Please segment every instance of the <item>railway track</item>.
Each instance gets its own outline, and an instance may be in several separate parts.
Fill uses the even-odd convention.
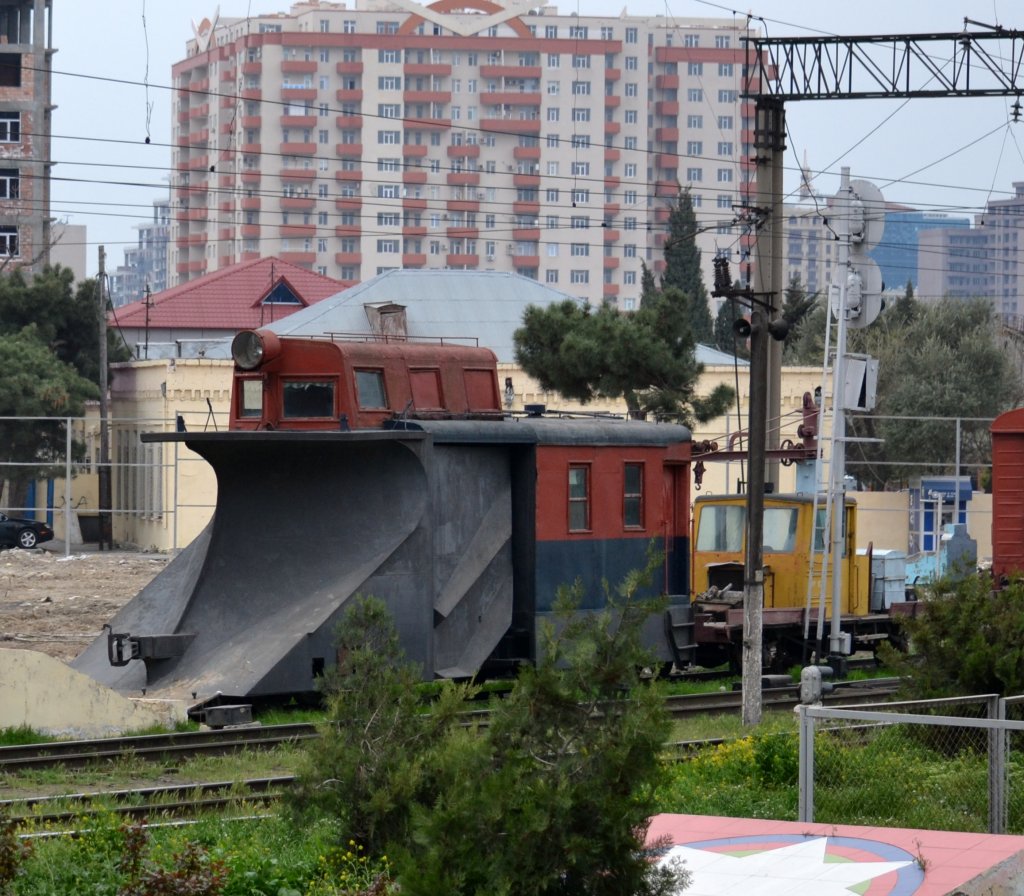
[[[95,812],[113,813],[128,820],[192,819],[205,812],[243,810],[248,814],[276,803],[296,779],[292,775],[234,781],[195,782],[0,800],[0,816],[17,822],[30,820],[35,830],[57,833],[79,825]],[[88,741],[66,742],[0,748],[0,773],[46,768],[77,767],[134,756],[149,760],[166,762],[197,755],[222,754],[244,750],[270,749],[281,744],[295,744],[318,736],[312,724],[291,724]],[[669,711],[677,718],[698,714],[739,712],[742,695],[736,691],[668,697]],[[880,679],[869,682],[841,683],[828,697],[829,702],[848,704],[881,701],[896,689],[897,679]],[[790,710],[798,703],[797,687],[764,690],[762,703],[766,710]],[[724,742],[723,738],[667,744],[677,761],[685,761],[705,747]],[[486,723],[486,710],[472,712],[473,723]]]
[[[203,731],[0,747],[0,774],[59,767],[78,768],[92,764],[117,761],[129,757],[149,761],[171,763],[199,755],[221,755],[250,750],[269,750],[281,745],[296,744],[317,737],[315,725],[307,723],[266,726],[255,725]],[[674,718],[680,719],[695,715],[737,713],[743,696],[737,691],[722,691],[704,694],[667,697],[668,708]],[[826,696],[827,702],[859,703],[881,701],[893,693],[898,685],[898,679],[877,679],[861,682],[839,682],[832,693]],[[767,710],[792,710],[798,703],[798,686],[763,690],[762,705]],[[486,725],[490,711],[481,709],[466,713],[467,724]]]

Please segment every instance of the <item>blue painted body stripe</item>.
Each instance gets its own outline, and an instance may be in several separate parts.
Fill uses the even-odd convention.
[[[604,606],[604,580],[614,590],[620,585],[626,574],[633,570],[642,569],[647,565],[651,539],[637,538],[587,539],[537,542],[536,547],[536,612],[550,612],[559,586],[570,585],[580,578],[583,585],[582,609],[596,609]],[[671,555],[674,559],[669,571],[668,591],[672,594],[688,594],[689,569],[688,560],[689,539],[685,538],[673,539]],[[643,597],[660,594],[664,585],[660,568],[651,587],[642,592]],[[656,538],[654,546],[659,552],[664,550],[664,539]]]

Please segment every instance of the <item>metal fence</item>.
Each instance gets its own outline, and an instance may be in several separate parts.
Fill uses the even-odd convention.
[[[895,827],[1024,834],[1024,697],[982,696],[872,705],[853,708],[800,706],[799,770],[799,821]]]

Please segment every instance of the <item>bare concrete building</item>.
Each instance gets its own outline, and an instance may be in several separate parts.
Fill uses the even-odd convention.
[[[556,7],[515,2],[418,5],[404,0],[359,0],[355,3],[301,2],[277,14],[203,21],[172,74],[176,93],[175,128],[171,285],[249,258],[273,254],[351,285],[396,268],[493,270],[519,273],[593,302],[611,301],[628,310],[639,299],[642,262],[660,271],[670,206],[681,188],[689,186],[698,217],[706,283],[712,283],[712,256],[729,253],[747,274],[752,237],[735,222],[738,208],[754,195],[753,109],[739,97],[744,90],[746,20],[558,14]]]
[[[48,262],[51,243],[50,194],[51,144],[51,87],[52,33],[51,0],[0,0],[0,267],[16,266],[34,273]]]

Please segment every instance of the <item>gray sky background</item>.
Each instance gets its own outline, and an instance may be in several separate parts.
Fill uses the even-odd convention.
[[[99,5],[76,0],[54,0],[54,157],[53,214],[71,223],[88,225],[89,272],[96,272],[98,245],[105,243],[109,269],[123,262],[123,245],[135,243],[134,223],[150,216],[152,199],[166,193],[171,137],[171,63],[183,57],[193,21],[212,15],[219,5],[222,18],[287,10],[288,0],[153,0],[107,0]],[[1011,99],[989,98],[951,100],[794,102],[786,106],[790,137],[785,160],[787,189],[798,185],[797,165],[806,155],[818,192],[829,195],[838,189],[840,166],[849,166],[853,177],[876,182],[888,200],[920,208],[974,214],[989,200],[1011,196],[1013,181],[1024,181],[1024,122],[1009,124]],[[1009,0],[759,0],[735,14],[741,20],[747,11],[764,19],[763,29],[769,37],[805,36],[818,32],[848,35],[959,32],[965,18],[1024,30],[1024,3]],[[661,15],[670,18],[734,16],[731,5],[700,0],[587,0],[578,6],[555,3],[562,14],[601,15]]]

